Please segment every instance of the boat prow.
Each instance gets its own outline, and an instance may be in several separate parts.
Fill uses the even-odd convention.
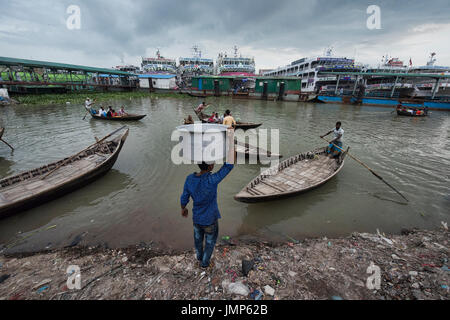
[[[233,198],[239,202],[251,203],[269,201],[294,196],[314,189],[324,184],[334,177],[342,170],[348,150],[344,153],[341,153],[338,159],[329,158],[327,155],[327,148],[322,148],[315,151],[299,154],[281,162],[278,166],[270,168],[254,179]]]
[[[105,174],[113,167],[128,136],[129,129],[126,129],[124,133],[113,139],[107,141],[107,136],[92,146],[68,158],[0,180],[0,219],[21,211],[52,200],[77,189],[96,180]],[[123,127],[117,131],[122,131],[127,127]]]

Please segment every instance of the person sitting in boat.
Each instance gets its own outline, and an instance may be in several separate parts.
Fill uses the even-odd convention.
[[[99,111],[99,116],[103,117],[107,117],[107,113],[103,107],[101,107],[101,109]]]
[[[109,117],[107,118],[112,117],[113,110],[111,106],[109,106],[108,109],[107,115],[105,116]]]
[[[120,109],[118,114],[120,115],[118,116],[124,116],[128,115],[125,111],[123,106],[122,105],[121,109]]]
[[[118,117],[118,113],[113,109],[112,110],[112,117]]]
[[[197,107],[196,112],[202,112],[205,108],[209,106],[210,105],[208,105],[204,102],[203,102]]]
[[[342,126],[341,122],[337,122],[336,124],[336,128],[330,131],[326,134],[320,137],[323,138],[327,136],[332,133],[334,134],[334,140],[331,141],[329,146],[328,149],[328,154],[332,157],[338,157],[341,152],[342,146],[343,148],[343,143],[342,143],[344,131],[342,128]]]
[[[189,115],[188,118],[187,117],[184,121],[184,124],[187,125],[194,124],[194,121],[191,115]]]

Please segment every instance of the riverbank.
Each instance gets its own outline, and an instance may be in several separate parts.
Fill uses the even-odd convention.
[[[141,98],[189,98],[189,96],[176,93],[152,93],[139,91],[123,92],[98,92],[87,91],[83,92],[78,92],[62,94],[21,95],[11,95],[19,104],[26,105],[51,105],[60,104],[64,105],[68,102],[72,104],[83,104],[88,96],[91,100],[95,99],[99,102],[106,102],[118,99]]]
[[[197,266],[193,251],[174,254],[165,254],[155,251],[150,247],[135,247],[126,249],[72,248],[23,256],[0,256],[0,300],[40,299],[44,300],[103,299],[183,299],[206,300],[231,299],[332,299],[336,300],[347,299],[449,299],[449,233],[445,226],[436,231],[403,230],[402,235],[363,234],[355,233],[348,237],[336,239],[309,239],[297,244],[289,243],[276,244],[264,242],[227,241],[216,248],[214,255],[214,266],[205,272]],[[66,285],[67,279],[66,270],[71,265],[78,265],[81,271],[81,290],[69,290]],[[380,268],[381,283],[379,289],[368,289],[366,283],[370,274],[366,272],[372,262]],[[243,273],[243,261],[247,261],[254,265],[246,278]]]

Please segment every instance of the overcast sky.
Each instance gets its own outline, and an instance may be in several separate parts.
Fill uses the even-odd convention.
[[[0,0],[0,56],[51,61],[102,67],[112,67],[123,63],[140,65],[140,56],[154,56],[158,47],[165,57],[177,59],[181,56],[190,56],[192,45],[197,44],[202,49],[204,57],[216,59],[219,52],[232,53],[233,46],[237,45],[243,55],[255,57],[257,68],[273,68],[285,65],[302,57],[323,54],[326,47],[333,46],[335,55],[355,58],[360,63],[377,65],[384,54],[400,58],[407,64],[411,58],[415,66],[425,64],[431,52],[437,52],[437,65],[450,65],[450,0],[415,1],[377,0],[219,0],[60,0]],[[65,12],[70,5],[78,5],[81,10],[81,29],[71,31],[65,26],[69,15]],[[366,23],[369,16],[366,11],[369,5],[378,5],[381,10],[381,29],[369,30]]]

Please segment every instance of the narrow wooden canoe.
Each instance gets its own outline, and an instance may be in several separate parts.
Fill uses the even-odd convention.
[[[254,179],[242,190],[235,196],[235,200],[247,203],[261,202],[279,199],[294,196],[308,191],[318,187],[327,182],[340,172],[344,165],[345,156],[347,152],[341,154],[338,159],[334,159],[327,157],[327,148],[322,148],[314,151],[300,154],[292,157],[282,162],[276,167],[270,168]]]
[[[97,179],[107,173],[112,167],[116,161],[129,133],[128,128],[123,134],[113,139],[103,141],[89,148],[74,156],[19,174],[0,180],[0,219],[8,216],[49,201],[75,190]]]
[[[236,121],[236,125],[235,129],[240,129],[247,130],[257,128],[261,126],[263,124],[261,123],[257,124],[253,123],[248,123],[244,122]],[[208,123],[208,119],[212,116],[208,115],[207,115],[201,112],[198,112],[194,110],[197,116],[202,123]]]
[[[187,92],[188,95],[192,97],[202,98],[206,98],[208,96],[205,94],[197,93]]]
[[[99,120],[110,121],[135,121],[143,119],[147,115],[128,114],[124,116],[116,117],[102,117],[98,115],[93,115],[89,109],[85,107],[93,119]]]
[[[397,115],[402,116],[419,117],[423,117],[428,116],[428,112],[426,111],[425,111],[421,114],[420,115],[414,114],[409,113],[411,112],[400,111],[402,110],[397,110]]]
[[[273,159],[276,158],[282,158],[282,155],[278,154],[272,154],[271,152],[261,148],[245,143],[235,141],[235,145],[237,154],[245,154],[245,156],[248,160],[251,157],[257,157],[255,158],[259,160],[261,155],[265,157]]]

